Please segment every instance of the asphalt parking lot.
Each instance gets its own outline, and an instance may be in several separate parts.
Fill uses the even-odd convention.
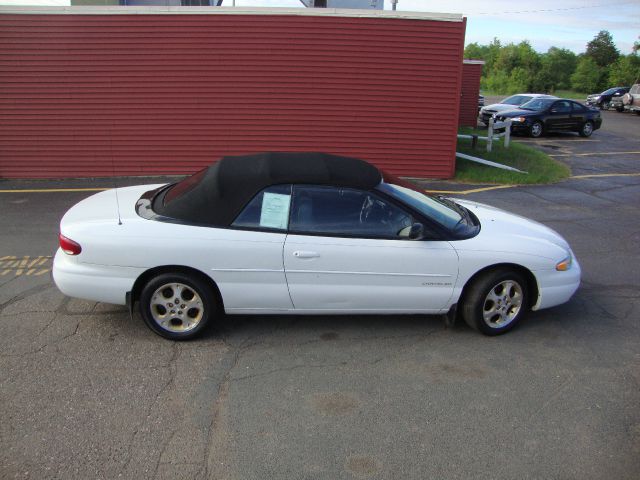
[[[531,314],[516,330],[502,337],[486,338],[460,324],[447,330],[439,317],[418,316],[268,317],[228,317],[199,341],[175,344],[150,333],[139,318],[130,319],[124,307],[64,298],[48,278],[60,216],[90,191],[58,192],[17,192],[21,190],[110,186],[111,181],[20,182],[0,181],[3,228],[0,232],[0,353],[2,361],[0,372],[0,478],[105,478],[315,479],[540,478],[567,479],[636,479],[640,470],[640,240],[640,116],[603,111],[604,127],[587,140],[568,133],[538,139],[517,139],[537,145],[571,166],[574,177],[557,185],[508,188],[424,181],[427,189],[447,191],[513,211],[545,223],[561,233],[571,244],[583,267],[583,285],[572,300],[563,306]],[[120,184],[139,183],[140,179],[119,179]]]

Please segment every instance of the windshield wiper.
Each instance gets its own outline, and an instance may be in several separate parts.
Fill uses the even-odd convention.
[[[436,197],[443,203],[451,208],[459,214],[464,219],[468,218],[468,215],[464,208],[459,205],[453,201],[440,195]]]

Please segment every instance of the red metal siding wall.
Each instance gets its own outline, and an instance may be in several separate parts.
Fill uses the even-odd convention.
[[[483,64],[474,64],[464,63],[462,73],[461,96],[459,126],[477,126],[478,108],[478,99],[480,88],[480,81]]]
[[[440,100],[459,90],[465,23],[425,20],[262,15],[22,15],[0,15],[0,177],[62,177],[190,173],[225,155],[264,151],[322,151],[365,158],[399,175],[445,177],[453,175],[458,106],[443,109]]]

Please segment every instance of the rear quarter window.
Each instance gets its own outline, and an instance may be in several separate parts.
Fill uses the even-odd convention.
[[[270,186],[256,195],[245,207],[232,224],[232,226],[237,227],[260,230],[286,230],[288,226],[291,197],[291,184]]]

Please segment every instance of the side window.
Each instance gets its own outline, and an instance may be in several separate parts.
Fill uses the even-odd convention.
[[[571,106],[569,102],[565,101],[558,101],[560,102],[556,102],[553,106],[553,110],[558,113],[566,113],[571,111]]]
[[[346,188],[317,186],[295,186],[291,217],[290,230],[300,233],[312,233],[341,236],[358,236],[372,238],[408,238],[411,226],[414,222],[413,218],[403,210],[372,192],[358,190]]]
[[[575,102],[572,102],[573,111],[578,112],[583,112],[586,110],[584,106]]]
[[[288,225],[291,199],[291,185],[276,185],[267,188],[255,196],[245,207],[232,224],[231,226],[260,229],[267,229],[286,230]]]

